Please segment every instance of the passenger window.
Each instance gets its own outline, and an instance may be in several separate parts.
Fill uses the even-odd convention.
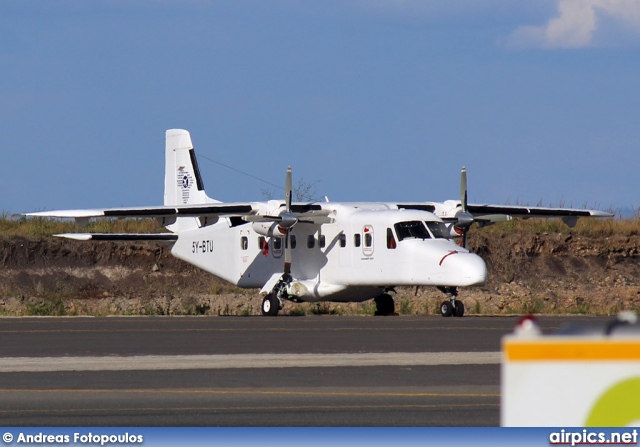
[[[326,244],[326,240],[325,235],[320,235],[319,238],[318,243],[320,248],[324,248]]]
[[[309,235],[307,239],[307,247],[311,249],[314,248],[315,244],[315,240],[314,235]]]
[[[271,255],[275,258],[279,258],[282,256],[284,243],[283,242],[283,238],[279,237],[271,237],[272,251]]]
[[[363,253],[365,256],[369,256],[373,255],[374,249],[373,244],[374,246],[374,228],[370,225],[365,225],[363,228],[364,240]]]
[[[296,240],[296,236],[294,235],[290,235],[289,240],[290,238],[291,248],[294,249],[295,249],[297,244]]]
[[[387,248],[390,249],[395,249],[397,245],[392,231],[391,228],[387,228]]]
[[[361,237],[359,233],[355,233],[357,234],[354,234],[354,246],[356,247],[360,247],[361,243]]]
[[[240,240],[241,244],[241,249],[243,250],[247,250],[248,248],[248,239],[246,236],[242,236]]]
[[[347,247],[346,246],[346,235],[343,233],[342,232],[339,236],[339,244],[341,248]]]

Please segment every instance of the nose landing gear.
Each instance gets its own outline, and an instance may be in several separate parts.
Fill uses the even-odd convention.
[[[438,287],[438,289],[447,295],[449,299],[445,301],[443,301],[440,307],[440,312],[443,317],[448,317],[452,316],[461,317],[464,315],[464,305],[462,301],[456,299],[458,293],[456,287]]]

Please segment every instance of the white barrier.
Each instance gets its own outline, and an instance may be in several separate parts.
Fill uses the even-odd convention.
[[[606,427],[640,426],[640,334],[628,331],[615,337],[604,335],[568,336],[564,335],[536,336],[509,335],[503,338],[501,414],[501,426],[575,427],[589,426]]]

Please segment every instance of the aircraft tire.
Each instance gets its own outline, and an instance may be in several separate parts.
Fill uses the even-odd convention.
[[[263,300],[261,309],[263,316],[276,316],[278,313],[280,304],[278,298],[272,294],[267,294]]]
[[[375,315],[389,315],[394,314],[395,310],[395,306],[394,301],[391,295],[384,293],[374,299],[376,306],[376,310]]]
[[[454,310],[454,307],[451,301],[443,301],[440,308],[441,314],[444,317],[449,317],[453,314]]]
[[[457,317],[463,317],[464,313],[464,305],[462,301],[457,300],[455,301],[454,316]]]

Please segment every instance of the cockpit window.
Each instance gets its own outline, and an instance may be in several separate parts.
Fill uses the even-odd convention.
[[[427,221],[429,222],[425,222],[427,226],[435,238],[441,238],[448,239],[450,238],[450,234],[446,226],[443,222],[431,221]]]
[[[431,237],[427,229],[422,221],[408,221],[404,222],[396,223],[394,226],[399,241],[410,238],[424,239],[428,239]]]

